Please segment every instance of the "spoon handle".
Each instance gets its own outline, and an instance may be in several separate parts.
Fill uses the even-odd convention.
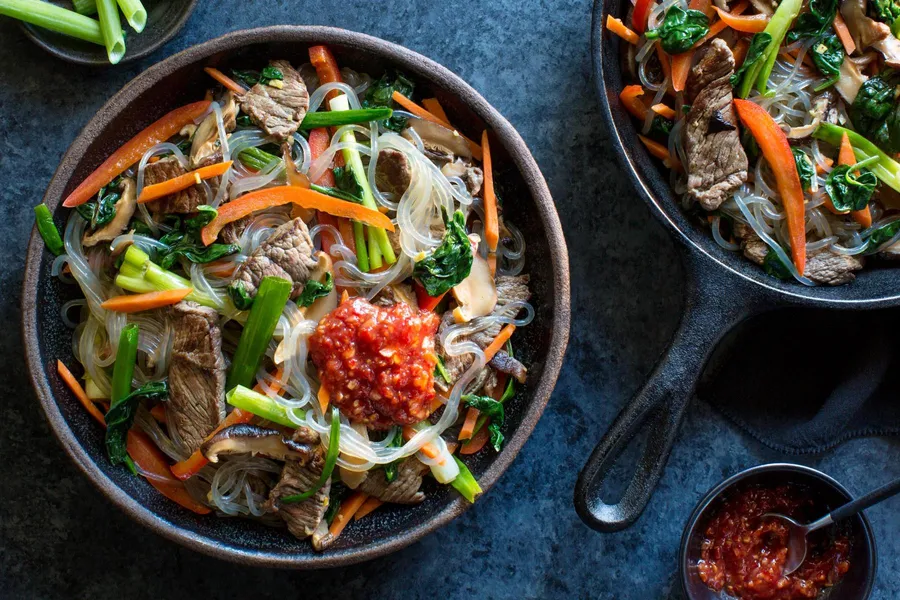
[[[853,515],[883,500],[893,496],[900,492],[900,478],[895,480],[860,497],[844,505],[830,513],[833,521],[837,521]]]

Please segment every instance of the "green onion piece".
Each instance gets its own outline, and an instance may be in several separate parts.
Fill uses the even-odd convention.
[[[323,470],[317,483],[310,489],[302,493],[283,497],[279,502],[286,503],[292,503],[301,502],[315,495],[325,484],[331,476],[335,466],[339,454],[340,428],[340,414],[336,406],[332,406],[331,415],[331,423],[329,437],[329,443]]]
[[[239,385],[247,387],[251,386],[279,319],[289,298],[292,288],[291,282],[277,277],[265,277],[262,281],[239,340],[233,359],[226,386],[229,390]]]
[[[140,0],[118,0],[118,4],[126,18],[129,24],[135,32],[140,33],[144,30],[147,20],[147,12],[142,4]]]
[[[836,147],[840,146],[843,134],[847,134],[857,161],[863,161],[876,156],[879,159],[868,167],[875,174],[877,178],[900,193],[900,163],[896,162],[888,155],[862,135],[848,129],[828,123],[821,123],[813,134],[815,138],[822,140]]]
[[[38,231],[50,252],[58,256],[64,253],[64,245],[59,232],[54,222],[52,214],[49,209],[45,204],[40,204],[34,207],[36,224]]]
[[[136,293],[146,293],[150,292],[189,288],[194,287],[190,281],[158,266],[150,260],[149,256],[135,245],[130,245],[125,253],[123,262],[114,283],[123,289]],[[222,301],[195,291],[186,297],[186,299],[219,310],[224,308]]]
[[[125,51],[124,35],[122,29],[118,7],[115,0],[97,0],[98,17],[99,17],[101,31],[107,51],[108,59],[111,64],[117,64],[124,55]]]
[[[476,496],[483,492],[477,481],[467,467],[458,457],[454,456],[456,462],[460,471],[456,478],[449,484],[455,489],[467,500],[471,503],[474,503]]]
[[[798,15],[802,5],[803,0],[783,0],[774,13],[764,31],[771,36],[771,40],[765,50],[765,60],[758,62],[752,66],[749,72],[745,74],[738,92],[739,97],[746,98],[755,84],[762,94],[766,93],[767,82],[778,56],[778,51],[788,30]]]
[[[226,393],[226,402],[235,407],[248,412],[275,423],[293,428],[298,427],[288,416],[286,409],[267,396],[256,392],[242,385],[238,386]]]
[[[114,407],[131,392],[133,374],[136,360],[139,331],[139,326],[133,323],[125,326],[120,335],[111,384],[110,405]]]
[[[393,110],[387,107],[372,108],[351,110],[335,111],[324,111],[307,113],[300,125],[300,129],[311,129],[325,127],[331,127],[375,121],[389,118],[393,115]]]
[[[100,23],[96,20],[50,3],[38,0],[0,0],[0,15],[4,15],[53,31],[99,45],[104,45],[104,39],[101,32]]]
[[[96,14],[97,12],[96,0],[73,0],[74,9],[78,13],[82,15],[89,16]]]

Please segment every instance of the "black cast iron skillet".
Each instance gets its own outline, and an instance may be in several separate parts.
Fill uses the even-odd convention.
[[[624,19],[628,0],[595,0],[592,27],[592,54],[595,83],[610,138],[640,197],[649,204],[652,213],[676,237],[686,276],[686,297],[682,319],[670,347],[664,352],[647,383],[625,407],[592,453],[579,477],[575,491],[575,508],[584,522],[598,531],[617,531],[632,525],[646,506],[662,474],[686,408],[695,391],[697,381],[715,344],[735,325],[750,316],[779,307],[794,306],[858,309],[882,308],[900,304],[900,288],[897,270],[867,267],[852,284],[839,287],[807,287],[791,281],[783,282],[768,276],[740,253],[727,252],[715,243],[708,229],[689,219],[681,209],[669,185],[664,168],[650,156],[636,135],[640,132],[617,98],[624,85],[633,82],[623,81],[619,39],[603,28],[607,13]],[[601,497],[604,479],[630,440],[645,427],[649,430],[646,443],[632,479],[617,504],[608,504]]]
[[[67,150],[43,200],[52,209],[61,230],[70,211],[59,208],[62,199],[116,148],[167,111],[200,98],[213,83],[201,70],[206,66],[255,68],[272,58],[284,58],[296,65],[307,62],[309,45],[327,43],[341,64],[378,77],[389,67],[396,67],[416,81],[418,93],[437,96],[456,127],[475,140],[486,126],[491,132],[496,175],[510,219],[521,228],[527,240],[526,256],[536,314],[533,323],[516,331],[516,353],[529,368],[529,380],[507,408],[507,443],[500,454],[485,451],[473,456],[469,465],[485,491],[493,485],[513,460],[537,422],[549,398],[561,366],[568,335],[570,303],[567,252],[558,217],[544,179],[524,143],[511,125],[472,88],[444,67],[416,53],[383,40],[336,28],[279,26],[235,32],[184,51],[144,71],[103,106]],[[242,519],[196,516],[163,497],[144,480],[110,464],[105,454],[102,429],[88,416],[51,367],[60,359],[72,366],[72,331],[64,326],[59,313],[63,302],[80,296],[76,286],[65,285],[50,274],[52,258],[35,231],[29,245],[23,293],[23,332],[32,383],[53,431],[75,462],[113,503],[143,525],[192,549],[243,563],[274,567],[311,568],[339,566],[378,557],[402,548],[455,518],[470,506],[452,489],[429,482],[424,503],[414,506],[386,506],[364,520],[352,524],[325,553],[314,553],[308,540],[296,540],[287,532]]]

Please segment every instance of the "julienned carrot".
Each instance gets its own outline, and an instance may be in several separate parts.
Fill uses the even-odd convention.
[[[339,67],[335,58],[327,46],[321,45],[308,48],[311,65],[315,68],[320,84],[336,82],[343,82]],[[334,90],[327,95],[327,101],[339,96],[341,92]]]
[[[705,43],[716,36],[727,28],[728,24],[724,21],[720,19],[711,25],[708,33],[692,47],[693,49],[697,49]],[[749,6],[747,2],[743,1],[734,7],[729,13],[733,16],[740,16]]]
[[[496,337],[484,350],[485,361],[489,362],[511,337],[516,329],[516,326],[512,324],[506,324],[501,330]]]
[[[645,32],[651,7],[655,5],[654,0],[636,0],[632,14],[632,29],[638,34],[642,34]]]
[[[414,289],[416,294],[418,307],[421,310],[433,311],[435,308],[441,301],[446,293],[436,297],[430,296],[422,285],[417,282],[419,281],[414,281]]]
[[[324,384],[320,385],[317,396],[320,405],[321,411],[325,412],[330,403],[330,394],[328,390]]]
[[[471,439],[480,413],[481,412],[473,407],[469,407],[464,423],[459,433],[458,438],[460,440],[466,440]]]
[[[389,218],[380,212],[356,203],[342,200],[325,195],[312,190],[294,186],[277,186],[248,193],[219,207],[217,217],[202,229],[201,238],[205,246],[213,243],[224,226],[259,210],[291,203],[307,208],[329,213],[334,216],[348,218],[362,223],[393,232],[394,226]]]
[[[205,166],[165,181],[144,187],[138,199],[138,203],[146,203],[179,192],[199,183],[203,180],[223,175],[231,166],[233,161],[226,161],[211,165]]]
[[[101,424],[105,429],[106,425],[105,418],[103,414],[88,397],[85,391],[81,385],[61,360],[57,360],[57,371],[60,376],[91,416]]]
[[[671,65],[672,84],[673,88],[676,92],[684,91],[690,70],[693,54],[693,50],[688,51],[672,56]]]
[[[838,159],[838,165],[852,165],[857,163],[856,157],[848,136],[844,132],[842,139]],[[870,227],[872,223],[872,217],[869,205],[860,210],[850,212],[851,218],[865,227]],[[839,214],[827,194],[825,204],[834,214]]]
[[[747,16],[738,16],[723,10],[718,7],[714,7],[721,20],[731,28],[737,31],[749,33],[758,33],[764,31],[769,21],[769,17],[763,14],[759,14]]]
[[[733,53],[735,65],[735,68],[739,68],[742,64],[746,56],[747,52],[749,48],[749,42],[747,39],[743,38],[736,42],[735,46],[733,49]]]
[[[490,435],[486,424],[475,433],[473,437],[461,445],[459,452],[462,455],[469,455],[474,454],[481,450],[486,444],[488,442]]]
[[[734,104],[742,123],[750,131],[775,175],[778,190],[780,194],[786,215],[793,261],[798,272],[802,275],[805,270],[806,258],[805,211],[803,191],[790,145],[783,131],[765,109],[751,101],[735,99]]]
[[[499,242],[499,223],[497,202],[494,187],[492,168],[492,161],[487,130],[483,130],[481,139],[483,151],[483,201],[485,217],[484,222],[484,235],[490,253],[495,253]]]
[[[366,516],[384,504],[384,502],[375,497],[369,497],[356,512],[354,516],[354,522]]]
[[[845,165],[849,166],[853,165],[857,162],[854,151],[850,142],[849,137],[845,132],[842,136],[838,159],[838,165],[841,166]]]
[[[846,54],[851,55],[856,49],[855,42],[839,10],[835,16],[833,26],[844,47]]]
[[[816,170],[817,174],[822,175],[826,173],[825,169],[817,163],[816,166]],[[829,167],[833,167],[834,161],[827,157],[823,157],[825,164]]]
[[[167,413],[166,408],[164,404],[156,404],[149,411],[156,421],[163,424],[167,423]]]
[[[651,108],[655,113],[668,119],[675,119],[676,115],[676,111],[670,107],[662,103],[654,105]]]
[[[145,311],[176,304],[182,300],[194,290],[191,288],[169,290],[139,294],[127,294],[111,298],[102,303],[100,307],[114,312],[131,313]]]
[[[447,115],[442,106],[436,98],[427,98],[422,100],[422,104],[424,108],[440,119],[448,123],[450,123],[449,117]]]
[[[320,156],[326,151],[331,142],[331,137],[327,129],[323,128],[310,129],[308,142],[310,147],[311,160],[315,161]],[[330,168],[325,170],[319,178],[313,182],[318,185],[328,187],[335,187],[335,181],[332,169]]]
[[[348,219],[338,218],[337,221],[337,225],[338,229],[341,234],[344,244],[349,247],[354,254],[356,254],[356,246],[352,224]]]
[[[420,449],[428,458],[437,459],[441,453],[435,444],[429,442]],[[404,439],[408,441],[418,433],[416,430],[409,426],[404,426],[403,431]]]
[[[421,107],[398,91],[394,91],[391,98],[411,113],[422,119],[428,120],[442,126],[455,131],[451,124]],[[475,158],[480,161],[482,160],[482,148],[476,143],[460,133],[459,135],[466,141]]]
[[[630,29],[620,20],[608,14],[606,22],[606,29],[633,45],[637,45],[640,40],[640,36],[634,31]]]
[[[646,118],[647,107],[640,98],[645,92],[641,85],[633,84],[624,87],[620,94],[620,99],[625,109],[637,119],[642,120]]]
[[[350,496],[342,502],[329,528],[329,533],[333,538],[337,538],[356,513],[370,496],[360,491],[356,491]]]
[[[144,129],[118,149],[67,196],[63,205],[70,208],[81,205],[96,195],[98,191],[131,166],[139,161],[145,152],[154,146],[169,139],[176,134],[186,125],[193,122],[205,113],[210,105],[210,101],[199,101],[176,109],[168,113]]]
[[[217,69],[212,67],[205,67],[204,71],[227,89],[241,95],[247,92],[247,89]]]
[[[647,148],[651,155],[662,160],[671,160],[671,157],[668,148],[642,135],[638,135],[640,140]]]
[[[222,278],[227,278],[233,275],[236,267],[234,261],[215,261],[206,264],[204,267],[205,272],[214,276]]]
[[[180,480],[173,477],[166,458],[149,437],[142,432],[133,428],[127,433],[126,447],[129,455],[149,483],[166,497],[184,507],[198,514],[204,515],[211,513],[210,509],[194,500],[189,494]]]

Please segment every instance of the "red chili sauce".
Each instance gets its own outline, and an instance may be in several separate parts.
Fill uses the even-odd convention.
[[[800,486],[782,485],[770,488],[751,486],[726,499],[715,513],[706,530],[698,569],[701,580],[713,590],[725,592],[741,600],[771,599],[786,600],[814,598],[825,588],[836,584],[849,569],[850,542],[846,536],[834,533],[834,528],[826,528],[809,535],[807,558],[797,570],[789,575],[783,575],[783,568],[787,555],[788,528],[780,521],[761,517],[766,513],[780,513],[803,523],[822,516],[826,509],[814,503],[806,490]]]
[[[434,372],[437,361],[434,338],[439,324],[439,318],[432,312],[416,310],[401,302],[389,307],[374,306],[364,298],[350,298],[321,320],[309,341],[310,357],[318,369],[321,381],[328,391],[332,402],[353,422],[363,423],[374,429],[386,429],[395,424],[407,425],[419,422],[428,417],[434,396]]]

